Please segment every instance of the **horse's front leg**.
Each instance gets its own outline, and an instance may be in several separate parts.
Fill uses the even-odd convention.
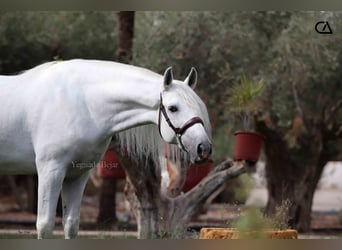
[[[79,227],[79,223],[80,211],[81,202],[85,186],[89,177],[90,171],[86,171],[79,176],[65,179],[62,188],[63,215],[63,222],[65,238],[68,239],[75,238],[77,235]]]
[[[65,169],[55,160],[50,160],[48,161],[37,161],[38,183],[38,209],[36,226],[37,228],[38,239],[51,238],[55,222],[56,210],[58,200],[64,177],[65,177]]]

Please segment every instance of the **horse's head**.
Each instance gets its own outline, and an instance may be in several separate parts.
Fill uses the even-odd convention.
[[[180,147],[189,153],[192,161],[199,162],[207,160],[211,154],[212,146],[210,139],[210,124],[206,107],[203,102],[193,90],[197,82],[197,72],[193,67],[184,82],[175,80],[174,81],[171,67],[164,72],[164,88],[160,96],[160,107],[158,121],[159,130],[162,137],[166,142],[177,144]]]

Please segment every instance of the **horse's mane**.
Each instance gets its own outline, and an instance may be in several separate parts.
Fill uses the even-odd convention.
[[[122,148],[134,157],[138,159],[143,166],[147,166],[150,158],[152,160],[155,166],[159,167],[164,156],[167,155],[171,159],[179,164],[182,158],[184,160],[188,159],[187,153],[180,150],[177,145],[170,145],[166,147],[162,139],[159,134],[158,128],[155,124],[150,124],[132,128],[118,133],[116,138],[119,142]]]

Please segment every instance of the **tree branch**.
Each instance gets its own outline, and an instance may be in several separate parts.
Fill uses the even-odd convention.
[[[294,99],[296,106],[297,111],[303,120],[303,113],[300,103],[299,98],[296,87],[295,86],[294,82],[292,82],[292,91]]]
[[[335,105],[331,106],[330,109],[326,108],[324,112],[323,122],[323,131],[325,138],[329,140],[338,139],[342,138],[342,124],[338,122],[337,113],[341,110],[342,106],[342,99],[336,102]]]
[[[326,125],[335,117],[337,112],[342,108],[342,99],[340,99],[340,101],[339,99],[335,105],[334,105],[327,111],[324,113],[326,114],[324,118],[324,121]]]
[[[228,159],[224,161],[219,164],[220,165],[215,166],[211,172],[219,172],[223,170],[225,170],[233,166],[233,161],[229,159]]]
[[[227,180],[235,178],[244,173],[249,172],[251,168],[255,164],[250,164],[244,161],[236,161],[226,160],[213,169],[201,182],[197,184],[198,185],[184,195],[179,196],[174,200],[177,202],[182,203],[182,205],[185,209],[184,216],[190,216],[194,214],[195,210],[199,208],[198,204],[203,203]],[[186,205],[183,203],[186,202]]]
[[[334,140],[341,139],[342,137],[342,124],[338,124],[334,123],[333,125],[329,126],[331,128],[326,129],[323,134],[325,139],[328,140]]]
[[[304,128],[306,129],[308,128],[307,124],[308,126],[307,122],[304,117],[304,113],[300,104],[299,96],[295,85],[294,81],[292,81],[292,91],[296,107],[298,113],[303,122]]]

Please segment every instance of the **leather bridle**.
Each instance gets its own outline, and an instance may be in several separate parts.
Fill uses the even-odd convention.
[[[166,121],[170,128],[174,131],[176,135],[177,141],[183,150],[187,151],[183,144],[181,139],[182,135],[186,132],[187,129],[196,124],[199,123],[203,125],[204,125],[203,120],[199,117],[194,117],[189,120],[181,127],[175,127],[170,120],[170,119],[163,104],[162,95],[161,93],[160,96],[160,104],[159,111],[158,124],[159,132],[162,138],[163,138],[161,131],[161,121],[162,113]]]

